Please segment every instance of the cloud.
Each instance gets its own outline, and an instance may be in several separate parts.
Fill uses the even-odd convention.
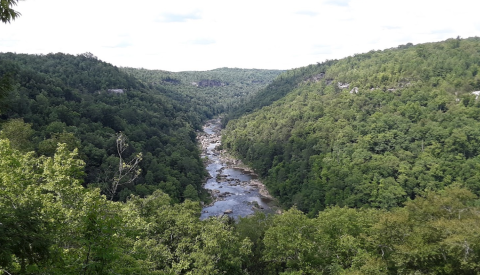
[[[332,46],[330,45],[320,45],[316,44],[318,45],[313,45],[312,48],[313,49],[312,54],[318,55],[321,54],[331,54],[332,52]]]
[[[329,0],[324,3],[327,4],[337,6],[345,7],[349,6],[349,2],[352,0]]]
[[[209,38],[196,38],[198,39],[191,40],[190,39],[189,44],[194,45],[209,45],[214,44],[217,42],[213,39]]]
[[[431,31],[432,34],[445,34],[454,33],[454,30],[450,29],[439,29]]]
[[[1,45],[6,48],[13,48],[18,45],[18,40],[14,39],[4,38],[0,38],[0,45]],[[3,49],[2,52],[4,51]]]
[[[303,11],[299,11],[294,14],[306,16],[315,17],[320,14],[318,13],[313,11],[305,10],[301,10]]]
[[[402,28],[398,26],[397,26],[384,26],[381,28],[388,30],[397,30]]]
[[[191,20],[197,20],[202,19],[200,12],[197,11],[185,14],[173,13],[163,13],[158,17],[156,21],[161,22],[173,23],[184,22]]]
[[[122,41],[112,46],[107,46],[107,48],[127,48],[133,46],[133,44],[131,42],[127,41]]]
[[[448,38],[480,36],[480,18],[477,14],[480,6],[480,1],[462,0],[454,2],[406,0],[402,1],[361,0],[327,0],[277,1],[273,11],[271,1],[198,1],[191,0],[169,1],[138,1],[137,7],[143,13],[132,13],[130,0],[93,0],[77,1],[44,0],[40,1],[20,1],[18,8],[23,15],[13,23],[0,26],[0,51],[13,51],[25,53],[46,53],[58,51],[75,54],[89,51],[94,53],[101,59],[116,65],[178,71],[212,69],[216,67],[248,67],[284,69],[303,66],[321,60],[339,58],[376,49],[390,48],[410,42],[414,44],[444,40]],[[88,20],[83,20],[82,14],[89,13]],[[92,5],[96,7],[92,15],[89,11]],[[185,62],[177,62],[185,57]]]

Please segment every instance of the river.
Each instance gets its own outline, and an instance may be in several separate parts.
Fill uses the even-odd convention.
[[[253,214],[256,211],[273,212],[271,197],[265,187],[258,179],[257,175],[247,167],[237,160],[228,155],[225,151],[217,149],[221,144],[221,123],[220,119],[209,120],[203,127],[204,133],[198,134],[198,139],[202,149],[202,157],[207,158],[207,164],[206,168],[210,176],[203,187],[211,192],[214,202],[202,209],[201,218],[202,220],[212,216],[217,216],[228,215],[234,218],[243,217]]]

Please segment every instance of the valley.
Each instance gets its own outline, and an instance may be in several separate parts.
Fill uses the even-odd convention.
[[[91,54],[70,55],[60,53],[44,55],[0,53],[0,248],[0,273],[13,274],[364,274],[480,274],[480,101],[477,97],[480,86],[480,37],[458,38],[440,42],[401,46],[323,62],[285,71],[223,68],[202,72],[172,72],[118,67],[100,60]]]

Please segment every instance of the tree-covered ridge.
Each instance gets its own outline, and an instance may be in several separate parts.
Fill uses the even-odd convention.
[[[124,71],[140,80],[147,86],[151,88],[167,94],[171,98],[181,102],[187,101],[192,103],[191,106],[195,109],[194,113],[202,115],[207,118],[229,111],[233,108],[241,106],[251,97],[275,79],[282,71],[278,70],[245,69],[233,68],[222,68],[206,71],[167,72],[169,71],[124,68],[120,69]]]
[[[248,114],[261,108],[267,106],[280,99],[286,95],[307,79],[312,80],[317,80],[323,78],[325,70],[332,64],[336,63],[336,60],[330,60],[316,66],[312,65],[291,70],[284,72],[276,78],[266,87],[250,97],[242,104],[236,106],[231,110],[227,114],[222,121],[224,125],[230,120],[238,118],[243,115]]]
[[[202,196],[202,183],[206,173],[200,159],[195,137],[195,130],[201,127],[200,121],[190,120],[188,114],[190,107],[188,102],[176,102],[165,95],[145,88],[141,82],[110,64],[97,60],[91,53],[75,56],[63,54],[31,55],[4,53],[0,55],[0,76],[4,79],[9,79],[9,91],[2,101],[2,121],[0,137],[10,139],[13,147],[25,151],[34,150],[40,155],[52,156],[58,142],[67,143],[68,149],[78,148],[80,157],[86,162],[85,185],[100,186],[105,195],[115,190],[114,194],[109,194],[114,198],[123,200],[130,194],[145,196],[160,188],[176,201],[183,201],[187,187]],[[121,175],[118,170],[136,157],[140,157],[140,152],[142,158],[136,170],[126,177]],[[120,156],[116,145],[121,132],[127,146]],[[135,182],[131,180],[134,174],[140,172]],[[119,184],[117,189],[111,184]]]
[[[295,79],[299,71],[307,69],[315,73],[303,77],[302,81],[282,99],[253,113],[229,122],[224,137],[224,146],[251,164],[265,179],[270,190],[287,207],[294,205],[312,215],[330,205],[357,207],[370,206],[389,209],[430,190],[441,190],[455,182],[466,186],[476,194],[480,194],[480,158],[478,149],[480,144],[480,103],[472,92],[480,89],[480,78],[477,74],[480,64],[480,38],[452,39],[443,42],[418,45],[408,45],[383,51],[374,51],[332,62],[315,65],[285,73]]]

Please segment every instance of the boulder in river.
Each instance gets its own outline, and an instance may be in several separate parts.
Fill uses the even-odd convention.
[[[233,210],[232,209],[228,209],[224,211],[224,214],[232,214],[233,212]]]
[[[222,193],[218,194],[218,198],[219,197],[223,198],[231,195],[233,194],[229,192],[224,192],[226,193]]]

